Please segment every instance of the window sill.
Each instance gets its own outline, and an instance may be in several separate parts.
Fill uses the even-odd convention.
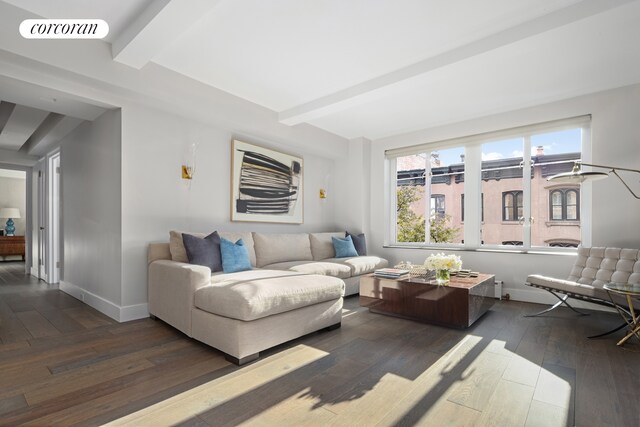
[[[386,249],[397,249],[428,250],[471,252],[501,253],[516,254],[547,255],[552,255],[577,256],[577,248],[543,248],[517,249],[487,248],[467,248],[460,246],[440,246],[412,244],[401,245],[397,244],[382,245]]]
[[[580,221],[566,220],[557,220],[553,221],[546,221],[545,224],[547,226],[571,226],[580,227]]]

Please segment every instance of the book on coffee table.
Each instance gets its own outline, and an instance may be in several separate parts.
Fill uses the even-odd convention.
[[[374,271],[374,276],[386,278],[397,279],[409,274],[410,271],[405,269],[385,268],[381,268],[383,269],[378,269]]]

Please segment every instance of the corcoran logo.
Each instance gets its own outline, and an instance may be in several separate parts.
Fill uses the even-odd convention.
[[[109,30],[109,26],[104,20],[98,19],[27,19],[21,23],[19,29],[20,33],[24,38],[31,39],[101,39],[107,36]]]

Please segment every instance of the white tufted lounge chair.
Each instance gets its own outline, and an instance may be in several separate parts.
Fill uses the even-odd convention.
[[[627,283],[636,284],[640,283],[640,249],[630,249],[595,247],[591,248],[579,247],[576,261],[567,280],[560,279],[539,275],[529,275],[525,284],[534,287],[546,290],[558,298],[559,300],[556,304],[540,312],[528,316],[537,316],[548,312],[563,304],[582,316],[587,314],[577,310],[567,302],[568,297],[614,308],[611,298],[603,286],[607,283]],[[628,308],[626,299],[616,294],[612,294],[613,301],[622,309]],[[597,336],[607,335],[627,325],[623,324],[618,329]]]

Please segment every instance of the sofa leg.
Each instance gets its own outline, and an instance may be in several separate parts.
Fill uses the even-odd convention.
[[[325,328],[326,331],[331,331],[337,329],[341,327],[341,322],[338,322],[338,323],[331,325]]]
[[[259,358],[259,353],[255,353],[244,357],[242,358],[237,358],[228,354],[225,354],[225,358],[226,360],[239,366],[241,366],[245,364],[253,361]]]

